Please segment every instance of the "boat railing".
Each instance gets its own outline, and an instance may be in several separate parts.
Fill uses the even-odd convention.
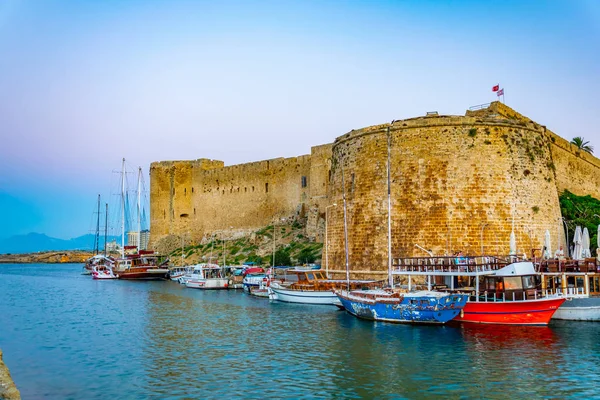
[[[516,256],[465,256],[455,257],[443,256],[441,257],[420,257],[394,258],[392,261],[392,268],[394,273],[399,274],[408,272],[439,273],[477,273],[497,270],[513,262],[521,261],[522,259]]]
[[[552,259],[542,260],[536,264],[536,269],[542,273],[550,273],[563,272],[567,273],[571,272],[576,273],[578,272],[583,273],[591,273],[600,272],[600,266],[595,258],[587,258],[582,260],[566,259]]]
[[[543,298],[549,294],[544,294],[541,290],[533,289],[527,289],[525,290],[517,290],[506,292],[492,292],[484,291],[475,299],[479,302],[499,302],[514,301],[535,300]]]
[[[545,290],[546,296],[556,296],[565,297],[576,296],[580,297],[581,296],[585,296],[585,288],[581,287],[569,287],[565,288],[549,288]]]

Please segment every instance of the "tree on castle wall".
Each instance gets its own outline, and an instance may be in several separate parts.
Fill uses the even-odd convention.
[[[570,143],[575,145],[579,149],[587,152],[591,154],[593,153],[593,146],[591,146],[589,141],[584,141],[586,140],[582,137],[574,137],[571,141]]]

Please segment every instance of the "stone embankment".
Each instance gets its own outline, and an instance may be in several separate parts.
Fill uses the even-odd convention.
[[[82,263],[93,255],[91,252],[67,251],[52,251],[50,252],[45,252],[22,254],[0,254],[0,263]]]
[[[20,393],[13,381],[9,371],[3,361],[2,355],[2,351],[0,349],[0,399],[11,400],[16,400],[21,398]]]

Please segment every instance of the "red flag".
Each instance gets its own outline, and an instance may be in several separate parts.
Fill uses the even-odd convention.
[[[497,96],[500,97],[498,96],[503,96],[504,94],[504,89],[501,89],[497,91]]]
[[[499,84],[494,86],[493,86],[492,90],[493,92],[497,92],[499,89]]]

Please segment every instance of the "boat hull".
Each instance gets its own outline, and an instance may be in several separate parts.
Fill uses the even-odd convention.
[[[190,288],[208,290],[213,290],[228,289],[228,280],[225,278],[210,278],[208,279],[190,279],[185,283],[186,287]]]
[[[547,325],[554,314],[565,300],[564,298],[546,298],[536,300],[497,302],[468,302],[461,313],[456,317],[456,321],[471,323],[502,324],[513,325]]]
[[[305,291],[286,289],[273,284],[269,288],[269,297],[274,300],[291,303],[313,304],[322,305],[334,305],[339,304],[338,298],[334,292],[330,290],[326,291]]]
[[[592,297],[590,298],[568,298],[556,311],[552,317],[553,319],[564,320],[593,321],[600,321],[600,297]]]
[[[457,295],[435,296],[402,296],[398,298],[389,298],[373,300],[361,299],[359,295],[354,295],[345,291],[337,291],[337,296],[347,312],[362,319],[396,323],[425,324],[444,324],[457,316],[466,304],[468,296],[461,294]]]
[[[169,271],[168,269],[158,268],[134,268],[124,271],[115,271],[115,275],[117,275],[119,279],[132,280],[162,280],[167,279]]]

